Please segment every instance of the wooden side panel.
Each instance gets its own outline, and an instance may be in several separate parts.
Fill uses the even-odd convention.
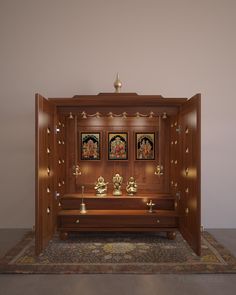
[[[36,113],[35,117],[36,121],[36,144],[35,142],[36,152],[35,169],[36,173],[35,186],[35,218],[36,246],[35,248],[37,256],[45,247],[52,236],[56,225],[55,203],[54,178],[54,155],[55,151],[54,146],[55,135],[54,124],[54,107],[49,101],[40,95],[36,93]]]
[[[200,182],[201,178],[200,163],[200,150],[201,146],[200,139],[200,102],[201,98],[199,93],[183,104],[180,110],[179,119],[181,128],[180,137],[180,184],[181,182],[180,193],[181,197],[180,202],[180,230],[183,236],[187,241],[195,252],[200,256],[201,248],[200,224],[201,226],[200,215],[201,206],[200,201]]]

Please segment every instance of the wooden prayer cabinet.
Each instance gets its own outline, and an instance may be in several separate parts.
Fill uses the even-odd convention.
[[[36,254],[39,254],[46,246],[57,229],[62,239],[68,238],[71,232],[91,231],[166,232],[168,238],[175,238],[175,233],[178,229],[195,252],[200,256],[200,93],[190,99],[182,98],[164,98],[159,95],[138,95],[134,93],[102,93],[97,95],[81,95],[70,98],[53,98],[47,99],[36,93],[36,227]],[[128,156],[127,160],[108,160],[108,136],[109,132],[127,133]],[[81,159],[81,133],[100,133],[100,160],[87,160]],[[155,133],[155,150],[154,159],[142,160],[136,160],[136,133]],[[108,193],[106,197],[97,197],[94,188],[95,183],[99,176],[103,176],[108,185]],[[117,172],[123,177],[122,196],[112,196],[113,187],[112,178]],[[138,185],[138,192],[133,196],[128,196],[125,189],[129,176],[134,176]],[[87,210],[85,214],[80,213],[81,191],[81,186],[85,186],[84,201]],[[155,205],[151,214],[147,205],[151,199]]]

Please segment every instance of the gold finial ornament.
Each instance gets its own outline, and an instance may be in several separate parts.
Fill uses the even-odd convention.
[[[121,87],[122,87],[122,83],[119,78],[119,74],[117,73],[116,79],[114,83],[115,91],[115,93],[120,93]]]

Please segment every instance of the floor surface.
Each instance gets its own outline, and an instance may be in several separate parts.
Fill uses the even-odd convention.
[[[86,275],[0,275],[0,295],[16,295],[20,294],[29,295],[47,294],[54,295],[71,295],[75,294],[84,295],[115,295],[119,294],[126,295],[131,295],[135,294],[140,295],[155,295],[153,294],[182,295],[236,295],[236,274],[216,275],[124,275]],[[19,241],[26,231],[25,229],[0,229],[0,256],[3,256],[5,252]],[[213,229],[208,231],[211,233],[236,256],[236,229]]]

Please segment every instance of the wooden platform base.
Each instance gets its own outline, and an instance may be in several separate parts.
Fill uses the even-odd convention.
[[[175,240],[176,236],[176,232],[174,231],[166,231],[167,238],[171,240]],[[63,240],[68,240],[69,238],[69,234],[70,232],[61,231],[60,234],[60,239]],[[79,233],[78,231],[75,232]],[[160,232],[162,231],[157,231]]]

